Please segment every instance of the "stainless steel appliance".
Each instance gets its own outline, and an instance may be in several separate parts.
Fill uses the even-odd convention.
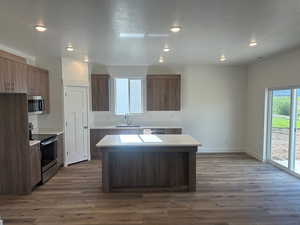
[[[32,135],[33,139],[36,140],[40,140],[41,161],[41,165],[42,183],[45,183],[57,173],[57,135],[39,134],[37,135]]]
[[[28,96],[28,110],[29,114],[40,114],[44,113],[45,109],[45,107],[44,100],[42,96]]]

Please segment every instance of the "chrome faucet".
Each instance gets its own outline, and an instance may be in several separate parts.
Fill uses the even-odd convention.
[[[130,125],[129,115],[126,113],[124,115],[124,121],[126,125]]]

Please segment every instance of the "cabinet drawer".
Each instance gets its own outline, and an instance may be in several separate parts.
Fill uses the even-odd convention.
[[[33,146],[30,146],[31,164],[31,184],[32,188],[36,186],[41,180],[42,179],[41,174],[41,157],[40,146],[41,145],[37,144]]]
[[[151,134],[182,134],[182,129],[180,128],[162,128],[158,129],[151,129]]]

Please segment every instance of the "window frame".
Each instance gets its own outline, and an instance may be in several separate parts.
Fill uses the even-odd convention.
[[[125,77],[119,76],[121,77],[115,77],[113,78],[114,100],[114,114],[118,116],[122,116],[126,114],[122,114],[116,112],[117,107],[116,104],[117,104],[116,97],[117,96],[116,93],[117,92],[116,85],[116,80],[119,79],[127,79],[128,81],[128,93],[129,109],[130,112],[130,80],[140,80],[141,82],[141,112],[135,113],[129,112],[127,115],[141,115],[145,113],[145,104],[144,106],[145,100],[145,78],[143,77],[135,76]]]

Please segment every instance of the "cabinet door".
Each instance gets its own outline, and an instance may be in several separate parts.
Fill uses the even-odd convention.
[[[21,93],[26,93],[27,91],[27,65],[22,63],[12,61],[13,66],[13,82],[14,92]]]
[[[0,92],[15,93],[26,93],[27,91],[27,65],[22,63],[16,62],[12,60],[0,57]]]
[[[39,91],[39,95],[41,95],[43,97],[45,105],[45,113],[49,113],[50,111],[50,106],[49,89],[49,75],[48,71],[43,69],[39,69],[39,81],[40,83],[38,93]]]
[[[1,92],[14,93],[26,93],[27,89],[27,81],[26,83],[27,75],[26,64],[19,63],[8,59],[2,58],[0,56],[0,75],[1,73],[0,80],[0,90]]]
[[[109,75],[106,75],[92,74],[91,78],[92,96],[92,111],[109,111]]]
[[[57,159],[58,167],[59,167],[63,166],[64,162],[64,135],[62,134],[60,135],[58,135],[57,140],[58,138],[57,143]]]
[[[9,92],[10,88],[9,83],[11,79],[11,75],[9,73],[8,64],[8,60],[4,58],[0,57],[0,92]]]
[[[104,130],[98,129],[91,129],[90,132],[90,150],[91,158],[92,160],[101,159],[102,157],[102,155],[99,149],[96,148],[96,144],[105,136],[105,133],[101,132]]]
[[[179,111],[181,106],[181,84],[180,75],[147,75],[147,111]]]
[[[30,147],[31,163],[31,180],[32,188],[38,184],[41,180],[41,155],[39,143],[35,145]]]
[[[28,66],[27,75],[28,91],[28,95],[37,96],[42,96],[44,100],[45,106],[45,113],[49,113],[50,111],[50,106],[49,87],[49,74],[47,70],[42,69],[32,66]]]
[[[39,92],[40,79],[39,72],[38,68],[37,68],[33,66],[28,66],[27,69],[27,83],[28,95],[37,96],[39,96],[40,93]]]
[[[180,128],[153,128],[155,129],[151,129],[151,134],[155,134],[153,135],[158,134],[158,135],[161,134],[182,134],[182,129]]]

